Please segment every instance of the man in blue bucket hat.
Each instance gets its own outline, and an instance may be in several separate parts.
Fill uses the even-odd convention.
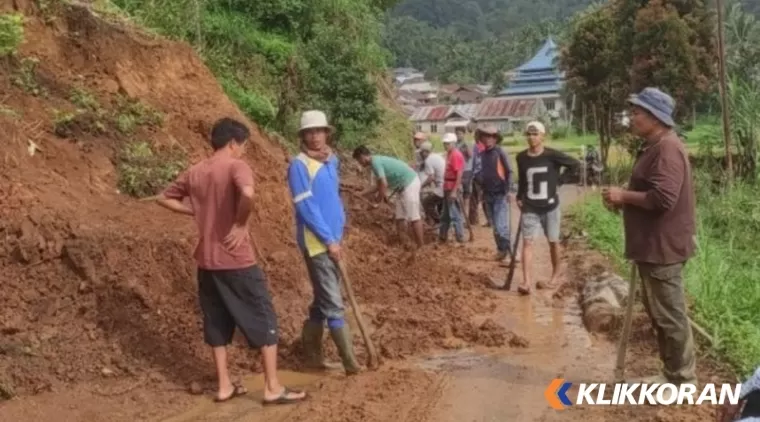
[[[673,113],[676,104],[669,95],[656,88],[647,88],[639,93],[631,96],[628,101],[631,106],[630,130],[645,141],[635,163],[627,189],[608,187],[603,190],[604,203],[610,210],[623,210],[626,258],[635,262],[642,281],[642,299],[657,335],[660,357],[663,363],[663,373],[646,380],[647,383],[660,383],[689,384],[696,383],[696,362],[692,333],[687,314],[682,275],[683,266],[695,251],[695,196],[689,159],[684,145],[674,129]]]

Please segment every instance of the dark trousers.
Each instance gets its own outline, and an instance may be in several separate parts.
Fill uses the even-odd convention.
[[[493,223],[490,211],[485,200],[485,195],[481,185],[475,180],[473,180],[472,187],[472,192],[469,200],[468,209],[468,215],[470,224],[475,225],[479,224],[479,219],[478,206],[482,204],[482,209],[488,223],[492,225]]]
[[[656,333],[659,350],[660,358],[664,365],[663,374],[669,381],[676,383],[689,382],[696,379],[696,361],[693,337],[687,314],[686,303],[682,275],[683,263],[664,265],[659,265],[644,263],[637,263],[642,282],[642,298],[646,309]]]
[[[247,268],[228,270],[214,270],[198,269],[198,291],[200,304],[203,315],[204,342],[213,347],[226,346],[231,342],[236,326],[241,330],[251,347],[256,348],[278,344],[278,334],[277,319],[268,289],[265,276],[259,267],[255,265]]]

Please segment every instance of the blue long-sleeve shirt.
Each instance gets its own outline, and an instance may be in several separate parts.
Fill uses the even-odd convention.
[[[301,153],[291,161],[288,171],[288,183],[295,208],[296,226],[296,236],[300,248],[310,256],[314,256],[327,251],[327,245],[340,242],[342,238],[345,224],[345,213],[339,190],[339,160],[334,154],[324,163],[309,157],[305,154]]]
[[[484,193],[493,195],[506,194],[510,192],[514,176],[510,162],[506,153],[500,146],[494,146],[485,150],[480,153],[481,168],[479,177],[480,177]]]

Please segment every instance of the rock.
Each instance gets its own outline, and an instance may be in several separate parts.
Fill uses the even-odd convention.
[[[613,290],[609,285],[605,285],[604,287],[597,291],[593,293],[593,295],[584,298],[582,305],[584,308],[588,307],[593,304],[598,302],[602,302],[607,304],[614,308],[620,308],[621,306],[620,301],[619,303],[618,298]]]
[[[617,326],[617,321],[620,315],[620,307],[616,308],[609,304],[601,301],[589,305],[584,311],[583,320],[587,328],[591,332],[605,332],[610,330]]]
[[[114,375],[114,371],[106,367],[105,367],[101,369],[101,373],[102,375],[107,377],[112,376]]]
[[[203,393],[203,389],[199,382],[191,382],[188,390],[191,394],[195,395],[199,395]]]

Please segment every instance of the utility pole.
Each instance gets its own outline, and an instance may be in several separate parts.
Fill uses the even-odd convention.
[[[728,102],[728,96],[727,79],[725,65],[724,19],[724,7],[723,0],[716,0],[718,27],[718,35],[719,71],[720,83],[719,83],[722,108],[723,135],[725,147],[726,169],[729,182],[733,180],[733,170],[731,144],[730,117],[730,112]]]

